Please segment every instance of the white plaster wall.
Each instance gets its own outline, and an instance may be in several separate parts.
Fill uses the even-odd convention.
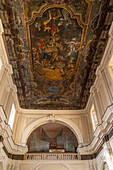
[[[15,134],[15,140],[17,143],[25,145],[30,134],[34,129],[41,125],[46,123],[50,123],[53,122],[62,124],[70,128],[73,132],[77,138],[79,146],[80,145],[85,145],[90,142],[89,141],[88,127],[86,123],[87,120],[85,116],[83,115],[68,115],[68,118],[64,116],[60,115],[42,115],[44,116],[39,115],[35,115],[35,119],[34,116],[28,115],[23,115],[19,114],[18,122],[17,124],[19,131],[19,133],[17,137]]]
[[[97,167],[99,170],[103,170],[103,167],[104,163],[107,163],[109,170],[113,170],[113,149],[112,151],[113,138],[111,138],[108,142],[104,143],[102,151],[101,151],[97,157],[94,162],[96,162],[93,164],[97,165]]]
[[[25,162],[21,163],[20,161],[19,170],[77,170],[75,169],[80,170],[88,170],[87,168],[88,162],[86,161],[58,161],[60,162],[56,161],[57,162],[53,161],[55,162],[51,161],[47,161],[49,162],[45,161],[36,163],[35,161],[30,161],[32,162],[28,161],[30,162]]]

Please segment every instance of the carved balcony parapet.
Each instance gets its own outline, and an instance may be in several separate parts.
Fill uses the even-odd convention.
[[[27,153],[24,158],[26,160],[81,160],[81,157],[79,153],[53,153],[55,154],[51,153]]]

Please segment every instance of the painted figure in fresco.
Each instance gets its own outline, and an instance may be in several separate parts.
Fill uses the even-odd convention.
[[[35,70],[45,77],[47,80],[54,81],[62,80],[67,76],[72,75],[72,72],[74,72],[74,68],[76,64],[78,52],[78,49],[80,49],[80,38],[82,34],[82,29],[78,24],[76,20],[71,20],[69,13],[64,9],[58,8],[54,8],[47,10],[43,15],[42,20],[38,19],[36,19],[36,21],[32,27],[31,25],[32,37],[32,43],[33,59]]]
[[[53,37],[58,31],[58,27],[57,29],[58,22],[57,22],[55,17],[53,17],[50,23],[51,23],[51,33]]]
[[[70,49],[69,53],[67,54],[70,58],[72,56],[73,57],[78,50],[79,47],[80,49],[80,42],[77,42],[76,38],[73,38],[72,41],[68,42],[69,43],[65,42],[66,43],[67,43]]]
[[[44,32],[48,31],[49,32],[52,34],[53,37],[58,31],[58,26],[57,28],[58,24],[58,20],[56,19],[60,16],[53,16],[52,18],[51,13],[49,9],[49,18],[45,21],[43,22],[44,28]],[[49,26],[48,27],[48,25],[49,25]]]
[[[49,32],[51,29],[52,28],[46,25],[51,21],[52,17],[51,19],[51,14],[49,10],[49,19],[47,19],[47,20],[43,22],[44,28],[44,32],[47,31]]]
[[[36,26],[38,30],[41,31],[41,24],[38,22],[36,22],[35,24],[35,28]]]

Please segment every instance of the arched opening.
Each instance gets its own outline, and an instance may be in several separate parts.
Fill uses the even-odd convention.
[[[72,131],[66,126],[59,123],[55,123],[51,122],[52,123],[47,123],[42,125],[38,127],[33,131],[32,132],[28,138],[27,142],[28,150],[29,153],[40,152],[74,152],[72,153],[77,152],[78,142],[76,137]]]
[[[105,162],[103,162],[101,166],[101,170],[109,170],[108,164]]]
[[[58,164],[52,163],[54,164],[42,164],[36,167],[34,170],[45,170],[46,167],[46,170],[54,170],[52,169],[57,170],[69,170],[69,167],[66,166],[62,164]]]
[[[21,142],[24,146],[27,142],[27,140],[32,131],[41,125],[45,124],[46,123],[50,123],[48,122],[54,121],[55,123],[59,123],[64,125],[66,126],[73,131],[73,132],[77,138],[78,142],[79,145],[83,145],[83,138],[81,132],[81,131],[77,125],[70,120],[68,120],[58,116],[54,116],[54,120],[53,121],[52,116],[49,115],[49,116],[39,119],[33,122],[26,127],[22,135]]]

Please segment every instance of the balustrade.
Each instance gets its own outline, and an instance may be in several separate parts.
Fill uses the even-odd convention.
[[[26,159],[24,160],[80,160],[81,158],[79,153],[53,153],[55,154],[51,153],[27,153],[24,158]]]

